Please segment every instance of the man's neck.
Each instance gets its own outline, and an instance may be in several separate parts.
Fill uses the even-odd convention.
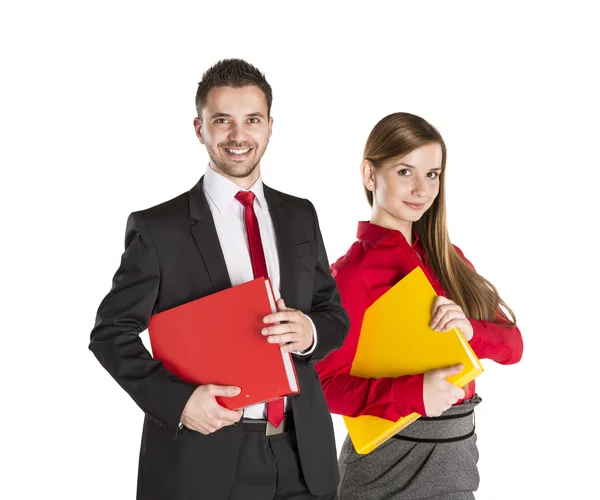
[[[209,162],[209,167],[215,172],[225,178],[236,184],[241,189],[246,190],[256,183],[260,176],[260,165],[257,165],[254,169],[248,176],[244,177],[233,177],[228,175],[222,170],[215,165],[211,162]]]

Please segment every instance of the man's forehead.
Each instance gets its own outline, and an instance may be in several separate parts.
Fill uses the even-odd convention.
[[[267,106],[266,97],[259,87],[252,85],[250,86],[236,87],[224,86],[212,88],[209,92],[203,110],[211,114],[218,112],[230,114],[246,114],[257,113],[266,114]]]

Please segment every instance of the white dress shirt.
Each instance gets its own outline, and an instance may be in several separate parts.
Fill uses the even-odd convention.
[[[249,252],[244,214],[244,206],[234,197],[242,189],[234,183],[216,172],[208,165],[204,178],[203,187],[212,215],[232,286],[240,284],[253,280],[254,276]],[[254,208],[258,222],[269,277],[272,283],[276,300],[281,297],[280,288],[280,271],[275,234],[273,225],[264,193],[262,181],[260,177],[249,189],[255,194]],[[266,404],[258,404],[244,408],[244,418],[250,418],[261,419],[266,418]],[[293,353],[300,356],[310,354],[315,350],[317,339],[317,334],[314,322],[307,316],[312,326],[314,341],[310,350],[302,353]],[[288,410],[288,399],[284,398],[285,409]]]

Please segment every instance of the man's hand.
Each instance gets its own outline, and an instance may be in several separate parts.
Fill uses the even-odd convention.
[[[442,296],[438,296],[435,301],[432,310],[432,319],[429,326],[436,331],[447,331],[454,327],[459,328],[468,343],[473,337],[474,333],[473,328],[460,306],[451,300]]]
[[[423,399],[426,412],[426,416],[438,417],[460,399],[464,398],[465,394],[463,389],[457,387],[446,380],[447,377],[457,374],[463,369],[463,365],[456,365],[431,371],[424,374],[423,395]]]
[[[189,399],[182,414],[181,423],[190,429],[206,435],[214,432],[225,426],[231,425],[239,421],[243,414],[243,410],[230,410],[219,405],[215,398],[216,396],[225,397],[230,397],[237,396],[241,390],[239,387],[231,386],[203,385],[196,388]]]
[[[281,344],[281,351],[285,353],[294,351],[301,352],[307,350],[312,346],[314,339],[312,326],[310,322],[307,318],[301,311],[289,308],[285,304],[283,298],[277,301],[278,312],[269,314],[263,318],[264,323],[281,323],[266,327],[262,330],[262,334],[266,336],[268,342]]]

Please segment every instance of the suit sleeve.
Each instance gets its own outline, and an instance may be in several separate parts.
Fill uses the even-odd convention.
[[[125,248],[120,265],[114,276],[111,290],[100,304],[89,347],[102,365],[120,385],[156,424],[172,432],[175,438],[182,412],[189,398],[196,387],[181,380],[166,370],[161,362],[154,360],[143,344],[139,336],[147,327],[157,300],[160,282],[160,272],[157,254],[147,227],[140,213],[132,213],[127,220]]]
[[[349,314],[351,328],[343,347],[329,355],[326,359],[315,365],[320,378],[329,408],[331,412],[351,417],[370,415],[395,421],[414,412],[426,415],[423,400],[423,374],[411,376],[372,378],[366,378],[349,375],[358,344],[364,314],[369,304],[365,287],[361,284],[360,269],[346,267],[336,274],[334,268],[334,275],[338,285],[343,305]]]
[[[315,350],[311,354],[304,357],[307,362],[316,362],[325,358],[328,354],[342,345],[350,327],[347,313],[342,306],[336,283],[331,274],[327,256],[322,237],[316,212],[311,202],[307,200],[314,219],[314,235],[316,247],[316,260],[313,293],[310,312],[307,313],[315,326],[318,337]]]
[[[476,320],[469,318],[469,321],[473,327],[474,334],[469,343],[477,356],[481,359],[490,359],[498,363],[506,365],[517,363],[521,359],[523,351],[523,344],[521,332],[516,325],[510,326],[503,312],[499,310],[494,321]],[[456,251],[461,257],[471,268],[475,269],[471,262],[467,259],[459,248],[455,246]]]

